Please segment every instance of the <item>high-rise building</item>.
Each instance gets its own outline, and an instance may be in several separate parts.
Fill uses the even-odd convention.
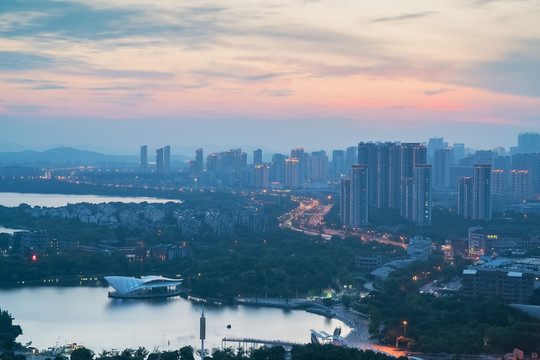
[[[142,171],[146,171],[148,163],[147,160],[147,156],[148,146],[146,145],[144,145],[140,147],[140,167]]]
[[[434,159],[434,155],[436,151],[448,147],[448,143],[444,142],[443,137],[439,138],[430,138],[428,143],[427,150],[427,163],[429,164],[433,164]]]
[[[163,172],[167,174],[170,173],[171,155],[171,149],[170,145],[168,145],[163,148]]]
[[[431,190],[432,186],[431,175],[432,170],[431,165],[419,165],[414,168],[413,193],[413,222],[419,226],[431,225],[431,210],[432,206],[431,201]]]
[[[337,180],[341,178],[342,176],[346,174],[345,169],[345,151],[341,150],[333,150],[332,153],[332,160],[330,164],[330,175],[333,180]]]
[[[511,170],[511,184],[512,192],[516,194],[527,194],[529,191],[529,172],[525,170]]]
[[[473,179],[470,177],[460,177],[458,184],[458,214],[465,218],[472,218],[473,210]]]
[[[321,149],[321,151],[312,152],[308,162],[309,176],[308,175],[309,180],[314,181],[324,181],[328,180],[328,158],[325,151]]]
[[[510,172],[512,168],[512,158],[509,156],[495,156],[493,160],[493,170],[502,170],[503,172],[503,176],[502,191],[506,191],[506,189],[510,183]]]
[[[302,184],[306,181],[308,172],[307,170],[308,166],[307,160],[308,154],[305,153],[303,148],[296,148],[291,150],[291,154],[290,158],[295,158],[298,160],[299,164],[299,175],[300,183]]]
[[[247,155],[239,149],[230,149],[223,152],[210,154],[207,158],[207,169],[210,179],[214,179],[218,186],[223,186],[227,187],[238,186],[242,184],[248,184],[247,163]]]
[[[392,144],[389,149],[390,155],[390,179],[389,186],[390,190],[389,197],[389,208],[400,209],[401,207],[401,146],[397,144]]]
[[[264,189],[268,187],[269,185],[269,180],[270,170],[268,166],[264,165],[260,164],[262,165],[255,165],[253,169],[254,175],[254,186],[258,189]]]
[[[283,154],[273,154],[270,175],[270,182],[276,182],[283,185],[285,181],[285,161],[287,158],[287,156]]]
[[[441,189],[445,189],[450,187],[450,168],[454,163],[454,156],[452,148],[446,148],[434,151],[433,168],[433,187]]]
[[[358,163],[366,165],[370,167],[369,184],[370,191],[369,194],[369,203],[371,207],[386,208],[400,208],[401,166],[401,146],[394,143],[367,143],[361,142],[358,146]]]
[[[414,174],[414,168],[420,165],[426,164],[427,154],[427,150],[424,145],[417,143],[403,143],[401,146],[401,216],[409,220],[413,220],[413,196]]]
[[[207,156],[206,168],[207,168],[208,173],[212,179],[216,178],[219,166],[219,157],[217,153],[212,153]]]
[[[295,158],[289,158],[285,160],[285,178],[284,185],[289,188],[296,188],[300,187],[300,176],[301,170],[300,163],[299,159]]]
[[[351,227],[356,228],[367,225],[368,221],[369,197],[369,166],[356,164],[352,166],[351,193],[351,199],[350,203],[351,209],[350,213],[351,219]]]
[[[349,227],[351,224],[351,179],[341,178],[340,205],[340,219],[342,227]]]
[[[523,154],[536,153],[540,153],[540,133],[534,132],[528,132],[519,134],[518,139],[518,144],[517,149],[518,153]]]
[[[523,170],[529,172],[528,181],[528,187],[529,191],[536,194],[540,194],[540,153],[531,153],[527,154],[519,154],[512,156],[512,166],[511,166],[513,170]]]
[[[257,149],[253,151],[253,163],[254,165],[258,165],[262,164],[262,151],[261,149]]]
[[[465,156],[465,147],[464,143],[454,143],[452,147],[454,150],[454,162],[455,164],[459,164],[460,160],[464,158]]]
[[[196,150],[195,155],[195,171],[196,177],[201,177],[203,172],[204,167],[203,158],[204,160],[203,154],[203,150],[204,149],[200,148]]]
[[[357,164],[360,164],[369,167],[369,191],[368,196],[369,202],[369,206],[374,207],[378,207],[379,199],[378,200],[379,191],[378,193],[379,185],[379,175],[378,170],[379,166],[379,145],[374,143],[368,143],[360,142],[358,145],[358,159]]]
[[[505,175],[505,171],[503,170],[492,170],[492,186],[491,184],[492,193],[499,193],[499,194],[504,192],[506,188]]]
[[[492,168],[491,164],[475,164],[473,171],[473,209],[472,220],[491,220],[492,216],[492,205],[491,182],[491,174]]]
[[[494,154],[492,150],[477,150],[474,155],[474,163],[477,164],[489,164],[493,165],[494,159]]]
[[[346,149],[345,164],[346,173],[345,175],[350,178],[352,175],[351,170],[352,172],[352,166],[353,164],[357,164],[358,158],[358,147],[356,146],[351,146]]]
[[[164,149],[162,148],[160,148],[156,150],[156,173],[159,174],[163,174],[164,172]]]

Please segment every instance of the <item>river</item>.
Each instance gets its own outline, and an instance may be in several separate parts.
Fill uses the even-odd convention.
[[[181,200],[167,199],[148,197],[123,197],[113,196],[91,195],[77,195],[55,194],[23,193],[0,192],[0,205],[8,207],[16,207],[22,204],[27,204],[31,206],[56,207],[61,207],[65,206],[69,203],[73,204],[85,202],[94,204],[101,203],[115,202],[132,203],[136,203],[147,202],[151,203],[182,202]]]
[[[17,341],[24,343],[32,341],[32,346],[42,349],[58,344],[63,345],[74,342],[81,344],[97,352],[104,350],[145,347],[151,351],[156,347],[162,350],[177,349],[188,344],[200,349],[199,330],[199,321],[201,305],[179,297],[150,300],[134,300],[108,299],[106,287],[64,287],[44,286],[0,289],[0,308],[10,313],[14,319],[14,323],[22,327],[23,335],[18,337]],[[341,326],[345,335],[350,329],[339,320],[327,318],[300,310],[285,310],[276,308],[240,306],[211,306],[206,314],[207,322],[207,330],[205,348],[213,348],[220,347],[222,337],[240,337],[259,338],[269,340],[285,340],[306,343],[310,341],[310,329],[321,330],[332,333],[336,326]]]

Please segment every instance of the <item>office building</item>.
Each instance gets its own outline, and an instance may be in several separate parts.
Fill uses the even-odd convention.
[[[497,231],[485,229],[481,227],[469,227],[468,242],[468,248],[469,254],[482,256],[483,255],[496,256],[501,252],[518,249],[522,248],[522,239],[517,233],[505,233]]]

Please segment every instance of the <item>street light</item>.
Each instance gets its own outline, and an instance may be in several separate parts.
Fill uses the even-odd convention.
[[[406,331],[407,321],[403,321],[404,329],[404,336],[406,342]]]

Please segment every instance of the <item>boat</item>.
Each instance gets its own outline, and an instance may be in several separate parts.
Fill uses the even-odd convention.
[[[137,299],[160,298],[171,297],[180,295],[182,292],[181,286],[183,279],[172,279],[160,276],[150,275],[139,278],[120,276],[108,276],[104,278],[115,291],[108,291],[108,297],[112,298],[129,299]]]

